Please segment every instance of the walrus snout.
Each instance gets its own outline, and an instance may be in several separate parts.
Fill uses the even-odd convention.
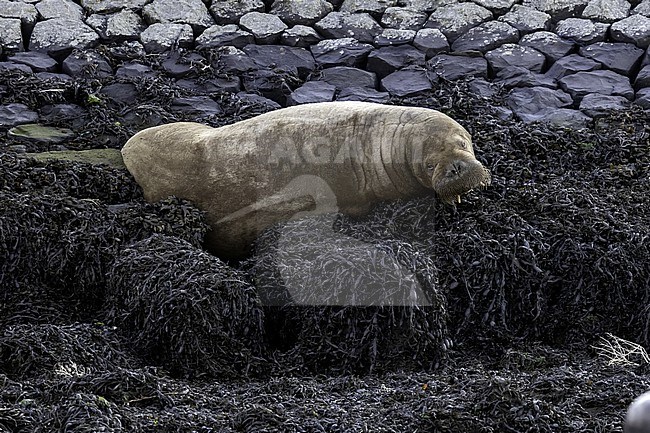
[[[459,160],[453,161],[442,167],[433,175],[432,180],[433,188],[444,203],[451,204],[456,202],[460,203],[460,196],[476,188],[484,189],[491,184],[491,173],[478,161]]]

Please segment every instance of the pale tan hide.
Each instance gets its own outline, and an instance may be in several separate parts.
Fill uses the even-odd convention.
[[[450,117],[431,109],[393,106],[360,102],[331,102],[296,106],[274,111],[234,124],[217,128],[189,122],[173,123],[146,129],[133,136],[121,150],[125,164],[143,190],[147,200],[154,201],[174,195],[191,201],[207,213],[207,219],[212,229],[206,239],[206,247],[219,256],[227,258],[243,257],[259,232],[275,223],[291,219],[295,214],[318,213],[340,210],[345,213],[358,215],[367,212],[373,204],[380,201],[421,196],[435,190],[445,202],[459,201],[460,195],[474,188],[487,186],[490,182],[490,174],[475,158],[469,133]],[[309,182],[290,182],[300,176],[305,179],[317,178],[326,182],[333,195],[310,187]]]

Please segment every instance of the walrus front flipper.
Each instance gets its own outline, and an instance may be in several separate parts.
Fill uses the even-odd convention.
[[[223,250],[227,249],[231,256],[241,256],[247,252],[247,248],[263,230],[277,223],[297,219],[311,215],[317,215],[338,211],[336,196],[327,183],[318,176],[308,175],[302,175],[295,178],[280,191],[268,197],[263,198],[247,206],[220,219],[213,224],[214,230],[207,236],[221,239],[219,243],[226,244]],[[236,251],[240,249],[242,250],[238,255]]]

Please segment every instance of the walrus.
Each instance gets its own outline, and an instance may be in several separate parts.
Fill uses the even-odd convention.
[[[156,201],[172,195],[191,201],[206,213],[207,221],[211,228],[205,239],[205,249],[223,258],[241,258],[247,255],[251,244],[262,230],[276,223],[289,220],[295,215],[336,211],[358,216],[367,213],[374,204],[381,201],[412,198],[435,193],[446,203],[458,202],[463,193],[490,185],[490,172],[475,158],[470,133],[447,115],[431,109],[360,102],[326,102],[294,106],[269,112],[240,122],[216,128],[193,122],[177,122],[149,128],[139,132],[127,141],[121,152],[126,166],[142,189],[146,200]],[[335,199],[323,201],[308,185],[297,185],[292,180],[301,176],[321,178],[334,193]]]
[[[630,405],[626,414],[624,422],[624,427],[623,429],[624,433],[650,433],[650,392],[646,392],[635,399]]]

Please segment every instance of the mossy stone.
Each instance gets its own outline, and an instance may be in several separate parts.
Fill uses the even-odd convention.
[[[28,153],[27,156],[40,160],[65,160],[95,164],[105,164],[117,168],[126,168],[123,162],[120,150],[116,149],[90,149],[92,150],[71,151],[73,150],[44,152],[38,153]]]
[[[53,127],[37,124],[23,124],[12,128],[8,131],[8,135],[12,137],[48,143],[60,143],[75,136],[73,131],[69,129]]]

